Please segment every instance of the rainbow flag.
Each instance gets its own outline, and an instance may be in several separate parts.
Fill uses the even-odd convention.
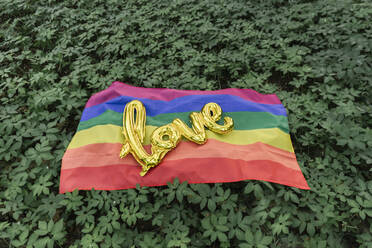
[[[305,189],[310,189],[296,160],[289,133],[288,122],[285,109],[276,95],[262,95],[253,90],[245,89],[226,89],[214,91],[202,91],[147,88],[134,87],[120,82],[113,82],[109,88],[93,95],[87,102],[77,129],[63,157],[60,180],[60,193],[69,192],[75,189],[86,190],[94,189],[99,190],[113,190],[135,188],[137,184],[144,186],[160,186],[172,181],[177,177],[181,182],[198,183],[232,182],[250,179],[267,181]],[[160,164],[151,170],[143,178],[139,175],[141,168],[131,154],[122,159],[118,157],[125,137],[121,134],[123,113],[126,104],[135,99],[140,100],[146,108],[146,128],[145,147],[149,152],[150,136],[155,128],[172,122],[175,118],[179,118],[186,123],[190,123],[189,116],[190,112],[199,112],[206,103],[213,102],[218,103],[222,108],[223,116],[230,116],[234,122],[234,129],[230,134],[220,135],[207,130],[207,144],[199,145],[183,139],[176,148],[168,153]]]

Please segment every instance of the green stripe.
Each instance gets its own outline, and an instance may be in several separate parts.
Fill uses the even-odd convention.
[[[239,130],[249,130],[267,128],[279,128],[283,131],[287,133],[289,132],[287,117],[285,116],[274,115],[270,113],[264,112],[228,112],[223,114],[223,116],[229,116],[233,119],[234,123],[234,129]],[[122,113],[118,113],[110,110],[108,110],[97,117],[79,123],[78,130],[79,131],[90,128],[97,125],[114,124],[112,125],[122,126]],[[146,124],[154,126],[162,126],[172,122],[175,118],[179,118],[190,126],[191,126],[189,115],[192,112],[181,112],[177,113],[173,113],[161,114],[153,117],[147,116],[146,119]]]

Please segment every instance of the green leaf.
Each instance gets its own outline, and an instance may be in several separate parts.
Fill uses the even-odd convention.
[[[220,242],[227,242],[227,240],[228,240],[226,235],[225,234],[221,232],[217,232],[217,236]]]
[[[209,199],[208,202],[208,209],[212,212],[214,212],[216,209],[216,204],[214,200],[213,199]]]
[[[313,236],[315,233],[315,229],[313,224],[312,223],[308,223],[307,226],[307,233],[311,236]]]

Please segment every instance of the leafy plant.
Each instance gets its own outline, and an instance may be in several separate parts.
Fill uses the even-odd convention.
[[[216,1],[157,1],[131,0],[123,2],[114,0],[46,1],[1,0],[0,5],[0,242],[0,247],[338,247],[372,247],[372,157],[370,152],[372,147],[372,3],[366,0],[322,1],[293,0],[242,1],[238,0]],[[233,87],[254,89],[262,93],[276,93],[287,109],[291,136],[298,161],[312,190],[306,191],[269,183],[252,181],[218,184],[189,184],[175,180],[164,187],[142,188],[114,191],[76,191],[62,195],[58,194],[61,159],[77,127],[85,103],[92,94],[104,89],[117,80],[144,87],[161,87],[181,89],[210,90]]]

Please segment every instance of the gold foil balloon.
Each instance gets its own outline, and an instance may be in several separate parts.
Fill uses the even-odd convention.
[[[192,129],[181,120],[177,118],[172,123],[159,127],[152,132],[151,137],[151,154],[147,153],[143,146],[145,135],[146,111],[142,103],[137,100],[133,100],[126,105],[123,116],[123,133],[125,141],[119,155],[122,159],[130,152],[133,156],[142,167],[141,176],[145,175],[149,169],[158,165],[167,153],[170,150],[175,148],[180,141],[182,137],[198,144],[204,144],[207,140],[205,127],[214,132],[220,134],[226,134],[233,130],[233,120],[229,117],[224,117],[224,124],[220,125],[216,122],[220,120],[222,113],[221,107],[213,102],[206,104],[200,112],[191,112],[190,117],[192,124]]]

